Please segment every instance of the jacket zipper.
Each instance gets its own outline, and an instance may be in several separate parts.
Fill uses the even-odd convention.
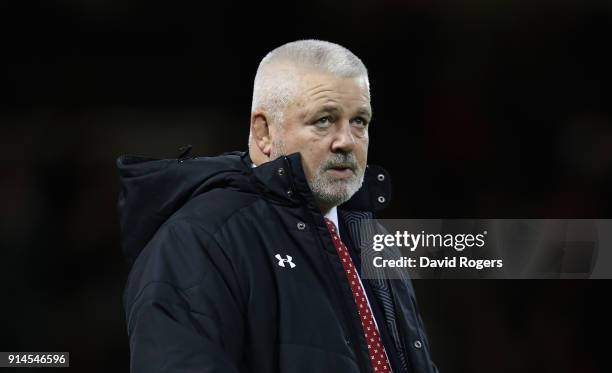
[[[313,229],[313,234],[315,234],[321,248],[320,253],[323,259],[328,266],[327,277],[331,279],[337,295],[337,299],[332,299],[336,304],[341,302],[340,307],[343,311],[344,316],[341,320],[341,326],[345,334],[351,338],[349,344],[355,354],[360,371],[364,373],[369,372],[369,355],[367,358],[367,366],[358,347],[359,335],[351,325],[353,324],[349,306],[344,302],[338,301],[344,297],[340,285],[333,276],[335,272],[325,250],[324,242],[321,236],[315,231],[318,229]],[[315,221],[314,215],[310,210],[308,201],[299,193],[295,193],[301,201],[302,208],[306,210],[306,215],[312,228],[318,227]],[[284,162],[290,174],[291,191],[296,191],[291,165],[286,156]],[[320,211],[316,210],[322,216]]]
[[[325,251],[325,246],[322,237],[317,232],[313,230],[315,235],[316,235],[322,250],[321,251],[322,258],[326,263],[328,267],[328,272],[327,277],[332,279],[333,285],[338,298],[333,300],[336,304],[340,302],[340,307],[343,311],[343,319],[341,319],[341,326],[345,333],[351,339],[349,343],[351,348],[355,354],[359,368],[361,372],[369,372],[368,365],[364,365],[364,361],[359,346],[359,335],[352,325],[352,318],[349,306],[344,302],[338,301],[345,297],[336,278],[334,277],[335,271]],[[311,227],[317,227],[312,214],[308,211]]]

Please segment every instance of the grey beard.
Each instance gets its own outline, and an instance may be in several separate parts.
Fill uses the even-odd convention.
[[[364,171],[357,163],[353,153],[336,153],[323,164],[319,168],[313,176],[312,180],[308,180],[308,184],[313,194],[319,205],[331,207],[339,205],[348,201],[361,187],[363,183]],[[350,164],[354,171],[354,175],[348,179],[334,180],[325,171],[339,164]]]
[[[306,180],[318,205],[330,207],[337,206],[348,201],[362,186],[364,178],[364,170],[358,164],[353,153],[335,153],[317,169],[311,180]],[[338,165],[350,165],[354,171],[354,175],[348,179],[336,180],[331,179],[325,171]],[[277,139],[272,145],[270,158],[273,160],[285,155],[283,139]]]

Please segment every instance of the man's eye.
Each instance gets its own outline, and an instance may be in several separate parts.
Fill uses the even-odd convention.
[[[326,116],[317,120],[315,123],[317,126],[324,127],[328,126],[332,121],[332,120],[330,116]]]
[[[352,122],[357,126],[360,127],[364,128],[366,127],[368,123],[365,119],[361,117],[356,117],[358,118],[354,118]]]

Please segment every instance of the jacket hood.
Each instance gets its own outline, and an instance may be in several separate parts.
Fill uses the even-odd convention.
[[[217,188],[234,188],[242,191],[262,194],[271,199],[290,204],[303,203],[313,198],[306,181],[302,167],[300,153],[295,153],[252,168],[250,156],[245,152],[231,152],[214,157],[200,157],[169,159],[157,159],[132,155],[123,155],[116,160],[120,178],[120,190],[118,200],[118,207],[122,249],[130,267],[160,226],[188,201],[198,195]],[[338,207],[345,210],[378,211],[386,207],[390,201],[391,187],[389,176],[385,170],[377,166],[367,165],[362,187],[349,201]]]
[[[191,198],[214,188],[243,184],[241,189],[248,186],[244,163],[240,160],[243,153],[233,152],[214,157],[205,157],[170,159],[157,159],[131,155],[120,156],[117,160],[120,179],[120,190],[118,200],[118,207],[122,249],[130,266],[147,243],[162,224]]]

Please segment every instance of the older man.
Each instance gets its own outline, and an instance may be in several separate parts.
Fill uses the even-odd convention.
[[[248,153],[230,153],[220,156],[156,160],[124,155],[118,161],[123,186],[119,201],[123,247],[131,267],[124,298],[130,343],[132,372],[435,372],[409,280],[361,280],[358,223],[387,205],[390,189],[388,176],[382,169],[367,165],[368,129],[372,115],[367,70],[358,57],[337,44],[309,39],[286,44],[270,52],[261,62],[255,78]]]

